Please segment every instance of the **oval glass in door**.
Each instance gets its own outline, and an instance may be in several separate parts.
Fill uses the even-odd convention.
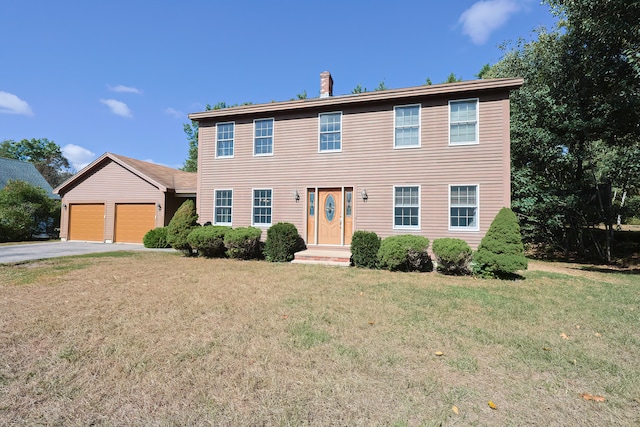
[[[334,196],[330,194],[326,199],[325,206],[325,215],[326,219],[328,222],[332,222],[335,216],[335,211],[336,209]]]

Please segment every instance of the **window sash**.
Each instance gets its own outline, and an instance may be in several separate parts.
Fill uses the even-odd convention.
[[[253,191],[253,225],[270,225],[272,222],[272,189],[258,189]]]
[[[420,145],[420,106],[418,105],[411,106],[395,107],[395,129],[394,148],[415,147]]]
[[[419,228],[419,213],[420,209],[419,190],[419,186],[404,186],[402,187],[395,187],[394,192],[394,228]]]
[[[216,147],[216,157],[232,157],[234,153],[234,139],[235,123],[220,123],[216,125],[217,130]]]
[[[273,154],[273,132],[274,120],[271,119],[254,120],[254,155],[266,155]]]
[[[342,113],[324,113],[319,115],[320,120],[319,131],[319,151],[341,151],[341,121]]]
[[[233,194],[232,190],[216,190],[215,194],[214,223],[228,225],[232,224],[232,202]]]

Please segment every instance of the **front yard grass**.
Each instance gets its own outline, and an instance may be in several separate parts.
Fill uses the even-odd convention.
[[[140,252],[122,256],[74,257],[0,266],[0,425],[378,425],[401,426],[430,425],[640,425],[640,275],[533,261],[523,280],[506,281],[330,267],[186,258],[170,253]]]

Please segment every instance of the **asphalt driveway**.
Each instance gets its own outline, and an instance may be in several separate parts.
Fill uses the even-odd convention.
[[[48,258],[104,252],[121,251],[173,251],[173,249],[154,249],[146,248],[141,244],[109,243],[73,242],[43,242],[41,243],[35,243],[0,246],[0,263],[11,263]]]

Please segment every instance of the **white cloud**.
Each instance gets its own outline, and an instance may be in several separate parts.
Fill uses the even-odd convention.
[[[459,21],[463,26],[463,33],[469,36],[474,44],[481,45],[485,43],[493,31],[505,24],[512,14],[519,11],[523,6],[521,1],[515,0],[484,0],[475,3],[461,14]]]
[[[69,161],[74,169],[78,171],[85,167],[92,161],[96,158],[96,154],[85,148],[72,144],[68,144],[61,148],[62,153]]]
[[[181,112],[169,107],[164,110],[165,114],[171,115],[172,116],[176,118],[183,118],[187,115],[182,112]]]
[[[34,115],[30,107],[27,102],[21,99],[15,95],[7,92],[0,91],[0,113],[13,114],[21,114],[30,116]]]
[[[123,117],[127,117],[129,118],[133,116],[128,106],[123,102],[112,99],[100,99],[100,102],[108,106],[112,113]]]
[[[132,87],[121,85],[118,85],[114,86],[109,86],[109,90],[120,93],[129,93],[142,94],[142,91],[134,87]]]

